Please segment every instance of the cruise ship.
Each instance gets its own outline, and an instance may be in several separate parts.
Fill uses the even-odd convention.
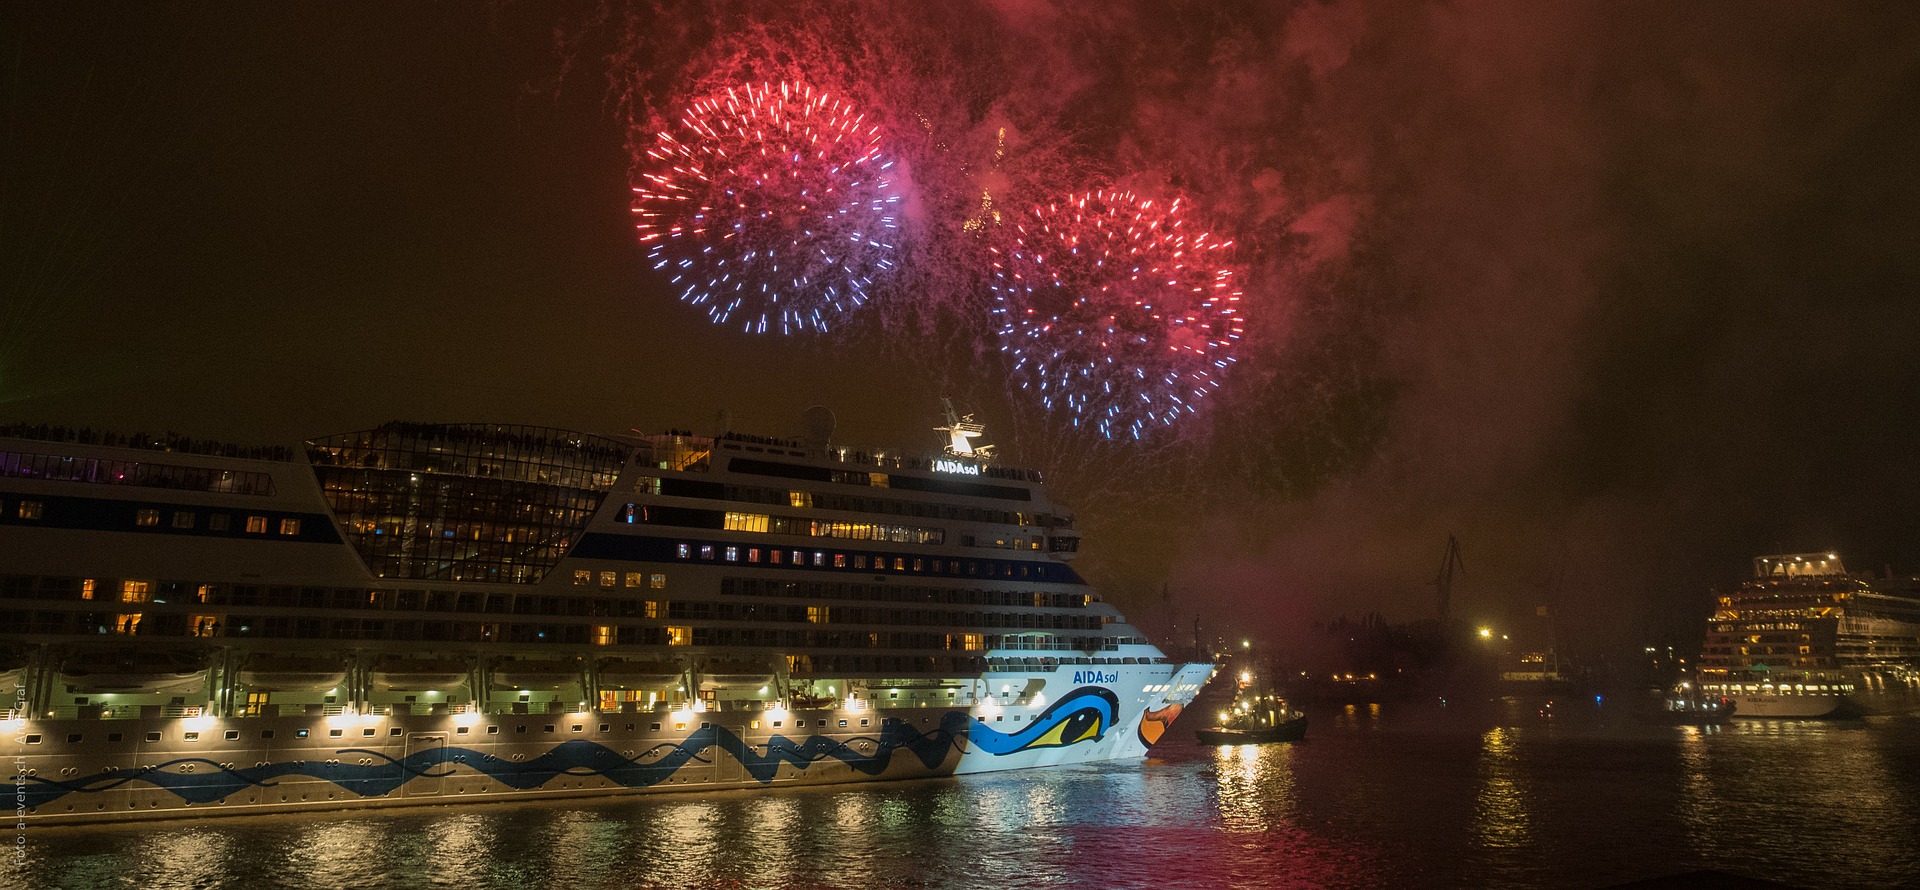
[[[1775,554],[1754,558],[1752,576],[1733,591],[1718,594],[1697,668],[1697,680],[1704,695],[1732,701],[1736,718],[1810,718],[1848,715],[1864,710],[1859,697],[1890,691],[1906,692],[1920,687],[1920,578],[1849,573],[1837,552]]]
[[[1079,543],[1072,516],[1049,500],[1038,472],[995,464],[978,423],[951,414],[925,455],[855,449],[831,442],[831,413],[814,408],[799,438],[684,432],[606,437],[528,425],[395,423],[279,448],[240,448],[178,437],[17,426],[0,429],[0,675],[14,691],[6,727],[24,822],[61,823],[920,778],[1143,757],[1214,671],[1211,665],[1172,662],[1083,580],[1071,564]]]

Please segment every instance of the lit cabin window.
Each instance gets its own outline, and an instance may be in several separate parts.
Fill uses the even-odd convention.
[[[172,515],[172,527],[178,529],[191,529],[195,527],[195,514],[190,511],[175,511]]]
[[[634,572],[625,573],[624,586],[630,588],[636,588],[642,586],[643,573]]]
[[[18,515],[20,519],[35,520],[41,519],[43,514],[43,503],[38,501],[22,501],[18,508]]]
[[[81,600],[93,600],[95,596],[96,579],[83,579],[81,587]]]
[[[770,517],[765,514],[753,514],[728,511],[725,515],[723,527],[727,530],[755,532],[764,532],[768,531]]]
[[[677,545],[677,556],[681,559],[686,559],[690,557],[690,545],[683,543]]]
[[[810,493],[802,491],[789,491],[789,500],[790,506],[797,508],[806,508],[812,506],[812,497]]]
[[[266,517],[262,516],[248,516],[246,524],[246,531],[249,533],[256,533],[263,534],[267,532],[268,528],[268,521]]]
[[[691,628],[682,626],[670,626],[666,628],[668,646],[685,646],[691,644]]]
[[[145,603],[151,600],[151,581],[124,580],[121,585],[120,601],[126,603]]]
[[[142,613],[128,613],[116,616],[115,632],[119,634],[130,635],[136,634],[142,618]]]
[[[576,569],[573,574],[573,582],[575,586],[585,586],[591,584],[592,580],[592,571],[581,569]]]
[[[726,546],[724,552],[724,557],[726,561],[735,562],[739,561],[739,548],[735,546]]]
[[[618,578],[618,573],[611,571],[603,571],[599,573],[599,586],[603,588],[611,588],[616,586]]]
[[[700,558],[704,560],[710,560],[714,559],[715,553],[715,548],[711,545],[702,545],[700,549]]]
[[[616,634],[614,626],[596,625],[593,630],[593,644],[598,645],[610,645],[614,642]]]
[[[291,536],[298,535],[300,531],[301,523],[300,519],[282,519],[279,526],[279,533],[284,536]]]
[[[159,511],[155,509],[138,509],[136,517],[136,523],[138,526],[147,527],[157,526],[159,519]]]
[[[649,583],[649,587],[653,589],[663,589],[666,585],[667,576],[661,573],[650,574]]]

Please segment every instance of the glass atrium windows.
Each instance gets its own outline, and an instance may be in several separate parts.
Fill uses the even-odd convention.
[[[309,441],[309,452],[324,492],[352,543],[376,577],[536,584],[570,549],[614,483],[629,448],[612,440],[538,427],[394,423],[376,429]]]

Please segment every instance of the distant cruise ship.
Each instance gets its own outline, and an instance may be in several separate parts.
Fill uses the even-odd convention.
[[[1698,679],[1703,693],[1735,702],[1734,717],[1826,717],[1858,710],[1857,693],[1920,686],[1920,578],[1875,577],[1849,573],[1836,552],[1767,555],[1755,558],[1753,577],[1731,592],[1719,594],[1698,665]]]
[[[1049,501],[1036,472],[994,465],[971,419],[948,416],[946,448],[924,457],[830,445],[831,415],[814,408],[806,440],[674,432],[624,440],[524,425],[399,423],[309,440],[303,449],[244,449],[179,438],[20,427],[0,428],[0,679],[16,691],[7,722],[29,822],[66,822],[911,778],[1142,757],[1211,675],[1212,665],[1172,663],[1085,583],[1069,563],[1079,545],[1072,518]]]

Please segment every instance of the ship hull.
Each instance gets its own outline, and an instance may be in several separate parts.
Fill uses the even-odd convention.
[[[1747,718],[1812,719],[1834,716],[1842,712],[1848,697],[1842,694],[1801,694],[1787,695],[1760,693],[1734,694],[1728,698],[1734,706],[1731,716],[1735,719]]]
[[[604,437],[528,425],[395,423],[306,441],[304,450],[238,448],[178,438],[0,426],[0,675],[15,681],[0,747],[17,759],[22,819],[44,823],[919,778],[1142,757],[1205,682],[1210,666],[1173,664],[1068,564],[1080,541],[1072,516],[1050,502],[1037,472],[974,459],[930,459],[739,434]]]
[[[1184,705],[1182,691],[1205,683],[1211,665],[1129,665],[1105,684],[1075,684],[1072,669],[1038,674],[994,674],[991,680],[1016,685],[1038,680],[1063,693],[1048,700],[955,707],[869,707],[782,711],[412,715],[109,720],[87,719],[21,721],[10,731],[12,746],[24,762],[26,822],[62,824],[704,790],[741,789],[927,778],[1143,757]]]

